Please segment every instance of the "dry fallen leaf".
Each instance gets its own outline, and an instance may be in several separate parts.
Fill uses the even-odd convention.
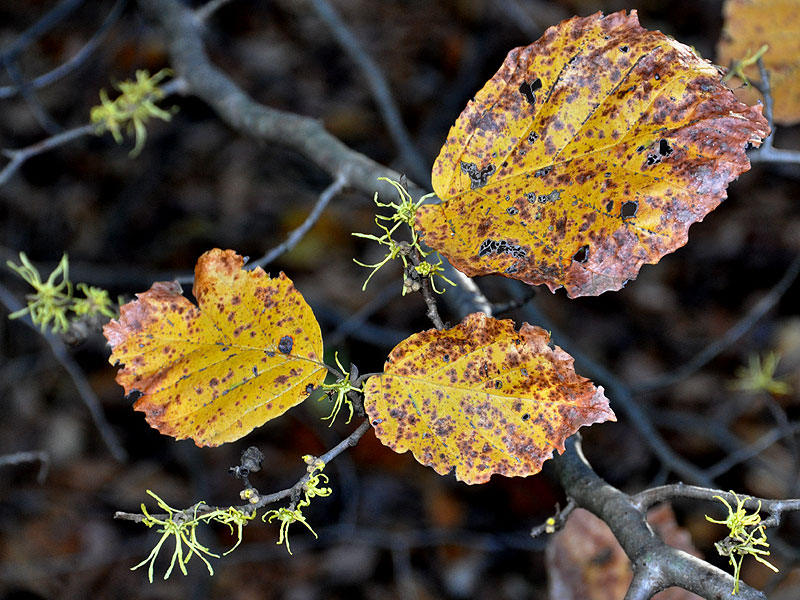
[[[103,332],[113,349],[110,361],[124,363],[117,376],[117,382],[124,387],[126,395],[138,390],[142,394],[133,407],[145,413],[147,422],[162,433],[179,439],[192,438],[198,446],[214,446],[241,438],[255,428],[301,402],[324,380],[327,371],[321,361],[322,343],[320,328],[309,306],[284,273],[272,279],[260,269],[242,271],[243,258],[230,250],[214,249],[201,256],[197,264],[193,291],[198,307],[181,295],[181,287],[175,282],[155,283],[149,291],[137,295],[138,299],[123,306],[119,318],[106,325]]]
[[[628,16],[624,11],[605,16],[576,17],[548,29],[538,42],[511,51],[500,69],[475,96],[453,126],[433,168],[433,186],[442,203],[420,207],[416,221],[427,242],[469,276],[497,273],[533,284],[546,284],[552,291],[563,286],[572,298],[620,289],[646,263],[653,263],[687,242],[688,229],[724,200],[728,183],[749,168],[745,146],[759,144],[769,131],[760,107],[743,106],[721,82],[718,71],[689,48],[662,34],[640,27],[635,10]]]
[[[385,365],[384,373],[370,378],[365,385],[364,400],[366,410],[379,440],[400,454],[410,449],[418,461],[443,475],[455,468],[456,478],[467,483],[484,483],[495,473],[509,476],[526,476],[539,472],[543,462],[552,456],[553,450],[564,451],[564,441],[582,426],[615,419],[602,390],[574,372],[572,358],[558,347],[551,347],[549,335],[542,329],[525,323],[517,333],[511,320],[495,320],[481,313],[466,316],[462,323],[448,330],[430,330],[412,335],[393,349]]]

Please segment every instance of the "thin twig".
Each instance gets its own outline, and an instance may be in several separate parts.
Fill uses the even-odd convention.
[[[86,135],[93,134],[96,130],[96,126],[92,124],[87,124],[63,132],[21,149],[11,150],[3,150],[1,153],[11,160],[0,172],[0,186],[4,185],[25,162],[32,157],[38,155],[76,139]]]
[[[399,150],[401,159],[413,179],[426,187],[430,181],[430,169],[421,156],[403,123],[402,117],[382,71],[358,41],[333,7],[327,0],[309,0],[316,13],[323,21],[340,46],[360,70],[365,79],[382,118],[388,129],[389,133]]]
[[[26,452],[18,452],[11,454],[0,456],[0,467],[35,462],[40,462],[39,471],[37,477],[37,482],[42,485],[45,481],[49,470],[50,458],[48,453],[44,451],[28,451]]]
[[[416,245],[413,251],[408,253],[408,257],[411,264],[406,270],[406,277],[410,277],[419,282],[419,290],[422,295],[427,307],[426,315],[438,330],[444,329],[444,323],[439,315],[437,302],[435,293],[432,286],[431,277],[423,277],[418,274],[414,268],[418,266],[425,260]]]
[[[25,82],[17,65],[17,58],[22,51],[58,24],[82,4],[84,0],[62,0],[35,23],[24,32],[7,48],[0,55],[0,62],[5,68],[14,83],[20,88],[20,92],[38,122],[49,134],[54,135],[61,132],[61,128],[50,116],[34,95],[34,90]]]
[[[70,355],[61,339],[48,332],[41,332],[30,320],[29,315],[20,320],[26,325],[43,336],[50,347],[52,353],[71,378],[93,421],[104,442],[115,460],[122,463],[127,462],[127,453],[105,417],[100,401],[81,369]],[[0,284],[0,302],[11,312],[15,312],[23,308],[13,295],[4,285]]]
[[[431,288],[432,288],[431,283],[429,278],[422,278],[420,292],[421,292],[427,307],[426,315],[438,330],[444,329],[444,324],[438,312],[438,307],[434,293]]]
[[[284,242],[271,250],[261,258],[248,264],[248,268],[264,267],[272,262],[281,255],[293,249],[306,234],[315,224],[330,201],[335,196],[347,185],[346,179],[343,175],[339,175],[320,195],[314,207],[308,216],[301,225],[292,231]]]
[[[222,7],[230,2],[232,0],[210,0],[202,6],[195,9],[195,14],[198,20],[202,22],[206,21],[217,11]]]
[[[15,60],[10,59],[6,59],[5,66],[6,71],[14,84],[18,87],[21,96],[34,118],[45,132],[49,135],[53,136],[63,132],[63,127],[52,117],[36,95],[36,91],[26,82]]]
[[[604,385],[607,389],[607,395],[611,400],[613,409],[621,408],[645,443],[664,465],[687,481],[706,486],[712,485],[712,480],[699,468],[683,458],[670,448],[656,428],[643,406],[634,400],[631,388],[620,379],[576,348],[572,342],[557,330],[533,303],[529,303],[524,309],[528,315],[527,320],[538,324],[552,332],[552,337],[555,342],[574,357],[584,371],[591,379]]]
[[[685,498],[715,501],[717,496],[723,498],[731,505],[736,505],[736,497],[732,492],[676,483],[649,489],[639,493],[631,497],[632,504],[639,510],[643,511],[656,503],[663,502],[677,498]],[[800,511],[800,499],[773,499],[750,497],[745,498],[740,495],[743,505],[746,509],[753,510],[759,509],[770,513],[770,517],[762,521],[765,527],[770,528],[779,526],[784,513]]]
[[[495,315],[507,313],[517,309],[523,306],[534,299],[536,294],[535,289],[526,290],[525,294],[518,298],[512,299],[506,302],[493,304],[492,309]]]
[[[787,431],[776,428],[774,428],[749,445],[745,446],[731,452],[718,462],[706,468],[706,473],[713,479],[717,478],[731,469],[741,463],[755,458],[775,443],[788,436],[792,436],[800,432],[800,423],[792,423]],[[778,472],[783,475],[781,471]]]
[[[761,80],[760,82],[750,82],[762,95],[764,99],[764,115],[768,122],[769,127],[772,133],[767,137],[759,148],[748,155],[751,163],[777,163],[800,164],[800,151],[778,149],[774,147],[774,99],[772,95],[769,72],[764,65],[763,59],[759,56],[757,63]]]
[[[70,14],[82,4],[85,0],[62,0],[36,22],[28,28],[0,53],[0,62],[5,62],[8,60],[13,60],[26,48],[64,20]]]
[[[310,478],[310,473],[306,472],[295,484],[288,488],[269,494],[263,495],[259,494],[259,501],[255,504],[245,504],[235,508],[241,511],[250,513],[265,506],[294,496]],[[362,422],[351,434],[326,453],[318,457],[319,461],[327,464],[349,448],[354,447],[370,427],[370,423],[368,419]],[[144,514],[118,511],[114,515],[115,519],[141,522],[144,518]],[[203,505],[197,511],[197,516],[220,509],[226,509],[230,506],[218,507]],[[153,515],[156,519],[165,519],[169,516],[165,514]]]
[[[557,505],[555,515],[552,517],[553,523],[546,522],[535,527],[531,530],[530,534],[533,539],[545,533],[553,533],[563,528],[571,514],[577,506],[573,499],[569,499],[567,504],[564,509],[560,509]]]
[[[109,29],[118,20],[128,0],[117,0],[111,10],[98,29],[89,39],[84,46],[80,48],[77,53],[57,67],[48,72],[43,74],[24,84],[31,89],[40,89],[60,79],[81,66],[91,55],[98,46]],[[20,92],[20,85],[0,86],[0,99],[8,99]]]
[[[630,388],[633,393],[653,390],[669,386],[693,374],[730,347],[737,341],[759,320],[777,304],[786,292],[792,285],[800,273],[800,254],[792,262],[782,277],[765,296],[761,299],[733,326],[720,338],[712,343],[680,367],[669,373],[664,374],[647,381],[631,384]]]

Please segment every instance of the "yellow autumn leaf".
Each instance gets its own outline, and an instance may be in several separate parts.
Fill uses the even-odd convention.
[[[745,146],[758,145],[769,130],[760,108],[743,106],[721,82],[719,72],[688,47],[663,34],[642,29],[634,10],[627,16],[624,11],[605,16],[576,17],[551,28],[535,43],[511,51],[500,69],[475,96],[453,126],[433,168],[432,184],[442,203],[420,207],[416,223],[426,243],[448,257],[455,266],[470,276],[497,273],[554,290],[563,286],[571,298],[620,289],[646,263],[656,263],[661,257],[686,243],[689,226],[711,212],[725,197],[728,183],[749,167]]]
[[[753,55],[765,44],[768,48],[762,59],[770,75],[771,90],[774,102],[773,118],[777,124],[792,125],[800,122],[800,5],[797,0],[726,0],[724,7],[724,22],[723,31],[717,47],[717,63],[728,68],[732,63]],[[743,82],[735,77],[731,82],[737,96],[746,103],[753,104],[761,99],[761,95],[752,86],[742,87]],[[756,81],[760,79],[757,65],[752,64],[743,71],[748,78]]]
[[[214,446],[239,439],[255,428],[301,402],[324,380],[327,371],[321,360],[323,348],[320,327],[307,303],[284,273],[272,279],[261,269],[242,271],[243,258],[233,251],[214,249],[201,256],[196,266],[193,293],[198,303],[197,307],[181,294],[181,287],[175,282],[158,283],[121,308],[119,320],[113,320],[104,327],[104,334],[113,350],[109,361],[124,363],[117,376],[127,395],[136,391],[143,393],[133,407],[145,413],[147,422],[162,433],[179,439],[192,438],[198,446]]]
[[[543,462],[552,456],[553,450],[564,451],[564,441],[582,426],[615,419],[602,390],[574,372],[572,358],[558,347],[551,347],[549,335],[542,329],[525,323],[517,333],[511,320],[497,320],[475,312],[450,330],[429,330],[410,336],[393,349],[381,374],[369,378],[364,389],[365,408],[378,438],[399,454],[410,450],[419,462],[444,475],[455,468],[456,478],[470,484],[487,482],[493,473],[509,476],[526,476],[539,472]]]

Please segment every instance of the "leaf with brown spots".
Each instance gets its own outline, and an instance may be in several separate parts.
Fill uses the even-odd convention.
[[[721,82],[718,71],[686,46],[658,32],[647,31],[639,25],[635,10],[628,16],[624,11],[605,16],[576,17],[548,29],[538,42],[511,51],[500,69],[475,96],[454,124],[432,170],[433,188],[443,202],[419,208],[416,227],[424,233],[424,240],[469,276],[496,273],[555,290],[563,285],[571,298],[620,289],[646,263],[652,263],[686,243],[689,225],[701,220],[725,198],[728,183],[750,167],[744,147],[759,144],[769,131],[760,107],[743,106]]]
[[[110,361],[127,365],[116,375],[126,394],[136,391],[143,393],[133,407],[145,413],[147,422],[162,433],[179,439],[192,438],[198,446],[214,446],[239,439],[255,428],[301,402],[324,380],[327,371],[321,360],[323,348],[320,327],[307,303],[283,273],[272,279],[259,268],[251,271],[242,270],[244,259],[233,251],[214,249],[201,256],[196,266],[193,293],[198,303],[198,307],[181,295],[180,284],[161,281],[121,308],[120,318],[104,326],[104,334],[113,349]]]
[[[717,47],[717,63],[727,67],[733,62],[755,54],[765,43],[770,47],[763,57],[764,65],[769,70],[771,90],[774,101],[774,119],[777,124],[792,125],[800,122],[800,12],[797,0],[727,0],[724,6],[724,25],[722,35]],[[735,78],[730,82],[738,98],[749,104],[757,102],[761,96],[752,86],[743,86],[741,81]],[[758,67],[754,64],[745,69],[745,75],[754,80],[759,81]]]
[[[511,320],[496,320],[481,313],[475,313],[466,317],[462,323],[448,330],[428,330],[411,336],[394,348],[385,365],[383,374],[371,377],[366,383],[364,395],[365,408],[378,437],[383,443],[399,453],[411,450],[416,459],[441,474],[447,474],[454,466],[456,478],[470,484],[487,482],[493,473],[509,476],[525,476],[538,473],[544,461],[552,457],[553,449],[564,452],[564,441],[582,426],[615,419],[602,390],[574,372],[572,358],[558,347],[551,347],[549,335],[542,329],[525,323],[517,333]]]

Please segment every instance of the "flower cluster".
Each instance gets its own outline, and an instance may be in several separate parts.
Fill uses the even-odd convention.
[[[147,70],[136,71],[136,80],[120,82],[113,86],[121,93],[115,100],[110,100],[105,89],[99,92],[101,104],[92,108],[90,114],[91,122],[97,124],[96,134],[101,135],[107,131],[111,133],[117,143],[123,143],[123,127],[127,134],[135,136],[135,145],[129,156],[134,157],[140,153],[144,145],[147,134],[145,124],[152,117],[167,121],[171,120],[171,113],[159,108],[155,103],[165,97],[165,93],[158,84],[172,73],[169,69],[164,69],[151,76]]]
[[[731,531],[726,538],[714,544],[720,556],[727,556],[734,569],[734,586],[732,594],[737,594],[739,590],[740,571],[743,559],[747,555],[752,555],[757,561],[778,573],[777,568],[762,557],[770,555],[766,533],[759,514],[761,507],[761,501],[754,513],[748,515],[744,507],[744,503],[748,498],[741,499],[735,492],[731,492],[736,500],[737,506],[735,510],[722,496],[713,496],[724,504],[728,511],[728,516],[723,520],[715,520],[706,515],[706,519],[713,523],[725,525]]]
[[[307,521],[301,510],[310,505],[311,499],[315,497],[328,497],[332,492],[332,488],[322,486],[329,482],[329,478],[322,471],[325,466],[324,462],[307,454],[303,458],[307,465],[308,477],[302,486],[304,498],[295,504],[268,511],[261,517],[264,522],[280,521],[278,545],[285,543],[289,554],[292,555],[288,535],[288,530],[290,525],[296,522],[300,522],[317,538],[317,534]]]
[[[27,306],[9,315],[10,320],[29,314],[34,325],[38,325],[43,332],[50,326],[52,333],[65,333],[69,328],[71,322],[67,314],[71,311],[79,317],[93,318],[100,316],[111,318],[115,316],[113,305],[106,290],[79,283],[76,288],[85,296],[81,298],[73,297],[73,286],[69,279],[69,262],[65,253],[56,268],[44,282],[38,271],[31,263],[23,251],[20,255],[21,266],[8,261],[6,265],[33,287],[35,292],[26,296]]]
[[[344,403],[349,408],[349,416],[347,422],[349,424],[353,416],[353,405],[348,395],[352,391],[361,393],[363,385],[359,387],[352,385],[349,374],[345,371],[338,358],[338,351],[335,354],[335,361],[340,372],[345,374],[333,383],[327,384],[323,383],[321,387],[328,397],[333,401],[334,405],[331,412],[327,417],[323,417],[323,420],[329,420],[329,426],[332,426],[334,421]]]
[[[361,288],[363,292],[372,276],[384,265],[397,257],[403,261],[404,275],[403,295],[411,291],[418,291],[420,287],[419,279],[429,279],[435,293],[443,293],[443,290],[438,290],[434,283],[434,278],[439,277],[451,285],[456,285],[444,275],[442,259],[437,253],[439,261],[435,264],[422,260],[434,252],[427,252],[422,249],[415,227],[416,212],[425,200],[435,194],[428,194],[414,202],[407,190],[398,182],[383,177],[378,180],[389,182],[397,191],[400,203],[383,203],[378,201],[378,193],[375,194],[374,201],[379,208],[390,208],[393,212],[389,215],[377,215],[375,222],[384,233],[380,236],[369,234],[353,233],[354,236],[375,241],[389,249],[383,259],[373,264],[366,264],[354,259],[357,265],[373,269]],[[411,230],[411,241],[396,241],[392,236],[403,223]],[[414,265],[409,265],[412,257],[419,257],[420,261],[413,261]]]
[[[167,513],[166,518],[161,518],[149,514],[144,503],[140,507],[145,517],[142,522],[148,527],[159,526],[158,532],[162,535],[148,557],[130,569],[135,570],[149,563],[148,574],[149,581],[153,583],[153,572],[156,559],[168,538],[174,537],[175,543],[172,559],[164,576],[165,580],[171,575],[176,563],[183,574],[187,575],[186,563],[194,556],[198,556],[206,566],[211,576],[214,572],[207,557],[219,558],[220,557],[197,540],[197,525],[214,521],[228,525],[232,534],[236,525],[237,543],[223,555],[229,554],[241,543],[243,527],[255,517],[255,511],[247,513],[233,507],[200,512],[206,506],[202,501],[187,510],[179,511],[169,506],[150,489],[146,492],[155,499],[159,507]]]
[[[781,357],[776,352],[770,352],[762,359],[757,355],[750,355],[747,367],[739,367],[735,372],[737,379],[730,385],[734,389],[753,392],[766,392],[773,395],[786,395],[792,392],[791,387],[788,383],[774,378],[774,375]]]

